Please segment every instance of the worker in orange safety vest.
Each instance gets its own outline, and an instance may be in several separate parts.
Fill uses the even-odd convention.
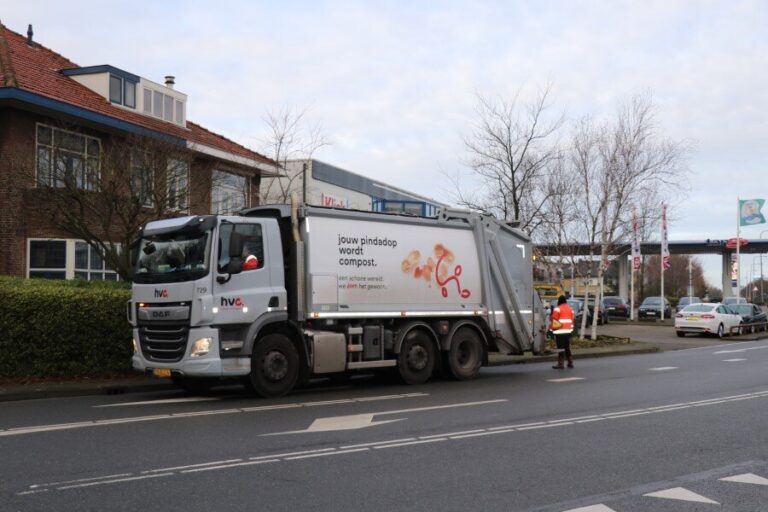
[[[567,299],[561,295],[558,299],[558,304],[553,310],[551,315],[550,328],[555,337],[558,351],[558,363],[552,367],[555,369],[564,369],[564,361],[567,357],[567,364],[568,368],[573,368],[573,360],[570,345],[570,341],[574,326],[574,315],[573,311],[567,303]]]

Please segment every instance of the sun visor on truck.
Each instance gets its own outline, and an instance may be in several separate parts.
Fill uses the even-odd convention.
[[[152,236],[175,232],[197,232],[212,229],[215,225],[216,220],[214,216],[189,216],[148,222],[142,233],[142,236]]]

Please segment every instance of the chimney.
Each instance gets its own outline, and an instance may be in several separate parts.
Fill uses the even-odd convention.
[[[165,76],[165,86],[171,89],[173,89],[175,84],[175,77],[173,76],[167,75],[169,76]]]
[[[27,43],[29,46],[33,46],[33,29],[32,24],[28,24],[27,39]]]

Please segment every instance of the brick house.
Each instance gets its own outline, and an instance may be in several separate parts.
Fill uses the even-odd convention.
[[[180,214],[230,213],[244,207],[257,205],[261,176],[274,176],[275,164],[270,159],[186,119],[188,97],[174,88],[173,76],[161,84],[109,65],[82,67],[34,41],[31,26],[26,37],[0,24],[0,206],[0,274],[27,277],[115,279],[115,275],[88,244],[53,226],[40,206],[40,184],[53,188],[69,184],[86,191],[96,190],[99,186],[107,154],[123,140],[153,140],[171,144],[182,156],[167,159],[167,172],[148,174],[136,162],[136,155],[130,154],[131,182],[137,185],[132,195],[162,189],[172,212]],[[147,195],[141,208],[152,205],[152,199]]]

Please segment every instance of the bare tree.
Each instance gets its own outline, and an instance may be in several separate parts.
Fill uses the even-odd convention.
[[[540,214],[550,197],[551,190],[546,186],[547,177],[560,158],[560,153],[555,136],[562,123],[562,116],[550,117],[549,88],[545,88],[529,103],[521,104],[519,100],[520,90],[509,100],[502,98],[494,100],[477,94],[476,119],[473,131],[465,137],[464,143],[468,158],[467,164],[480,183],[480,190],[472,193],[455,178],[454,201],[465,207],[493,214],[498,218],[518,221],[523,230],[532,233],[541,225],[543,218]]]
[[[613,123],[597,123],[587,118],[577,124],[572,140],[569,160],[575,180],[574,184],[581,196],[573,229],[591,245],[590,258],[599,255],[597,278],[600,284],[608,264],[608,257],[617,244],[626,242],[631,232],[630,216],[633,207],[648,211],[657,205],[649,204],[649,198],[665,199],[662,191],[678,191],[684,175],[687,171],[685,164],[686,147],[682,144],[662,137],[654,118],[654,107],[649,95],[638,95],[621,105]],[[596,335],[597,315],[593,315],[592,336]],[[596,300],[597,305],[602,296],[602,285]]]
[[[306,201],[306,174],[307,167],[315,152],[319,149],[330,144],[320,124],[310,124],[307,120],[309,108],[284,107],[278,110],[267,112],[262,119],[267,128],[267,132],[262,141],[261,145],[264,151],[274,162],[274,172],[283,176],[262,179],[260,202],[268,202],[285,203],[289,201],[290,195],[301,186],[303,190],[303,200]],[[286,173],[288,166],[288,161],[299,160],[304,160],[302,172]]]

